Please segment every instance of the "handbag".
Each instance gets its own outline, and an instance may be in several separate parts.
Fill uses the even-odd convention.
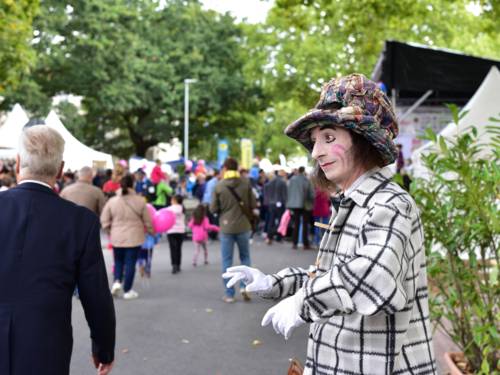
[[[254,215],[253,211],[249,208],[232,187],[228,186],[226,186],[227,188],[238,202],[240,208],[250,224],[253,232],[256,230],[258,225],[259,219],[256,215]]]
[[[294,358],[290,360],[290,366],[289,366],[287,375],[302,375],[304,370],[303,366],[302,365],[298,359]]]

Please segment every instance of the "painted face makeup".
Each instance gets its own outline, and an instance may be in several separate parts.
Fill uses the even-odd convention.
[[[341,144],[333,144],[331,147],[331,154],[338,157],[339,158],[344,158],[346,153],[346,148]]]
[[[342,188],[348,184],[351,179],[355,167],[355,163],[351,152],[352,146],[352,139],[350,133],[342,127],[328,128],[321,128],[319,127],[312,130],[310,139],[314,142],[314,146],[311,155],[318,163],[324,173],[326,178]]]

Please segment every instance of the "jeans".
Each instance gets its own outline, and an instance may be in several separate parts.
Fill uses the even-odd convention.
[[[140,266],[144,266],[144,270],[146,274],[150,276],[151,274],[152,259],[153,253],[153,248],[145,249],[146,248],[141,248],[138,255],[138,259],[137,264]]]
[[[292,239],[293,245],[297,245],[299,241],[299,231],[301,227],[301,218],[302,220],[302,240],[305,248],[309,247],[309,226],[310,216],[311,212],[307,210],[293,208],[295,209],[291,209],[292,213],[293,229],[292,235]]]
[[[277,231],[282,216],[285,211],[285,207],[283,206],[278,207],[274,204],[269,206],[269,218],[267,232],[267,238],[271,240],[276,236],[276,238],[279,242],[281,239],[281,235]]]
[[[125,248],[113,247],[114,261],[114,277],[115,281],[122,282],[124,276],[124,287],[123,285],[124,292],[128,292],[132,287],[134,279],[136,263],[140,246],[135,247]]]
[[[243,265],[250,266],[251,263],[249,249],[249,242],[251,231],[239,233],[234,234],[220,233],[221,248],[222,256],[222,273],[226,272],[227,269],[233,265],[233,254],[235,241],[238,246],[240,262]],[[223,279],[223,283],[226,296],[230,297],[234,297],[235,293],[234,287],[229,288],[225,285],[229,279]],[[242,287],[245,287],[242,282]]]

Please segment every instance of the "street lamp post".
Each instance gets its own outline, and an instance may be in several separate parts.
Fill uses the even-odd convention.
[[[189,84],[197,82],[197,80],[195,79],[189,79],[189,78],[184,80],[185,87],[184,110],[184,160],[187,161],[189,157],[189,149],[188,151],[189,143],[188,139],[189,133]]]

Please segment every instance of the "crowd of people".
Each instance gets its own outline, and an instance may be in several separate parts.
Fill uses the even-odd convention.
[[[54,189],[61,197],[89,209],[100,217],[102,228],[108,236],[114,257],[112,295],[129,300],[137,298],[139,294],[132,288],[137,268],[141,277],[151,278],[153,249],[162,236],[154,232],[146,204],[150,203],[157,211],[167,207],[175,213],[176,219],[174,226],[166,234],[171,254],[172,274],[181,273],[182,245],[187,233],[196,245],[192,265],[197,267],[199,254],[203,251],[203,263],[208,264],[208,240],[220,238],[222,259],[222,272],[233,265],[234,244],[238,246],[240,263],[250,265],[250,245],[255,236],[262,237],[269,246],[289,236],[294,250],[300,246],[307,251],[319,245],[321,229],[312,225],[316,222],[327,223],[330,216],[330,196],[323,191],[314,188],[303,166],[289,173],[282,167],[275,168],[271,173],[266,173],[255,164],[250,170],[239,168],[235,159],[229,157],[221,170],[209,168],[203,163],[182,174],[168,175],[162,168],[162,163],[158,160],[149,174],[142,168],[130,172],[126,162],[120,161],[110,170],[91,169],[88,165],[77,171],[66,171],[56,182]],[[0,167],[0,189],[5,190],[16,186],[15,161],[2,160]],[[251,222],[240,208],[240,199],[244,200],[254,214],[255,222]],[[233,288],[227,288],[223,279],[225,292],[223,300],[230,303],[235,301]],[[287,209],[291,218],[284,232],[277,230]],[[187,212],[183,204],[184,198],[195,202],[195,209]],[[249,301],[250,297],[242,284],[241,289],[244,300]],[[232,186],[231,190],[224,188],[226,184]]]
[[[241,169],[234,158],[228,157],[220,171],[210,171],[202,162],[182,175],[166,175],[159,160],[149,175],[142,169],[130,171],[124,161],[104,173],[83,166],[77,173],[63,172],[64,141],[56,131],[46,126],[32,126],[24,129],[16,162],[2,162],[0,169],[1,188],[0,237],[5,253],[0,295],[0,305],[18,303],[20,311],[0,309],[0,324],[21,325],[13,330],[12,346],[21,345],[40,355],[24,362],[22,356],[11,356],[12,363],[28,373],[43,367],[51,374],[66,374],[69,368],[71,331],[71,295],[77,286],[91,331],[94,363],[100,375],[107,375],[113,367],[115,335],[115,316],[111,295],[129,300],[139,297],[133,286],[137,264],[142,275],[150,276],[153,248],[160,235],[156,231],[150,210],[168,210],[174,219],[167,231],[173,275],[181,273],[183,243],[189,227],[196,248],[191,264],[197,267],[199,254],[203,250],[204,264],[208,264],[207,242],[210,235],[220,237],[224,302],[234,303],[237,284],[244,301],[250,301],[252,292],[265,298],[282,299],[263,316],[262,326],[270,325],[287,339],[297,326],[311,324],[304,374],[327,373],[380,374],[407,373],[436,373],[428,305],[426,267],[422,228],[416,204],[406,190],[392,180],[393,172],[388,166],[396,161],[401,171],[401,154],[393,140],[398,135],[398,124],[390,101],[374,82],[357,73],[346,77],[334,78],[324,87],[316,107],[287,127],[286,134],[300,143],[311,153],[315,166],[309,177],[303,166],[289,173],[282,167],[269,174],[255,166],[249,170]],[[289,235],[292,249],[319,249],[315,264],[303,269],[293,265],[269,276],[251,266],[250,243],[255,234],[261,235],[269,246]],[[114,255],[113,282],[109,290],[100,241],[100,228],[108,234]],[[67,343],[59,361],[46,365],[55,346],[42,347],[48,332],[62,332],[59,341]],[[25,309],[26,291],[32,296],[47,296],[30,302],[37,307]],[[187,213],[185,199],[197,200],[196,210]],[[238,246],[240,265],[233,266],[234,245]],[[9,289],[13,280],[19,280],[20,290]],[[44,243],[44,253],[37,251],[40,243]],[[45,272],[42,279],[35,275]]]

